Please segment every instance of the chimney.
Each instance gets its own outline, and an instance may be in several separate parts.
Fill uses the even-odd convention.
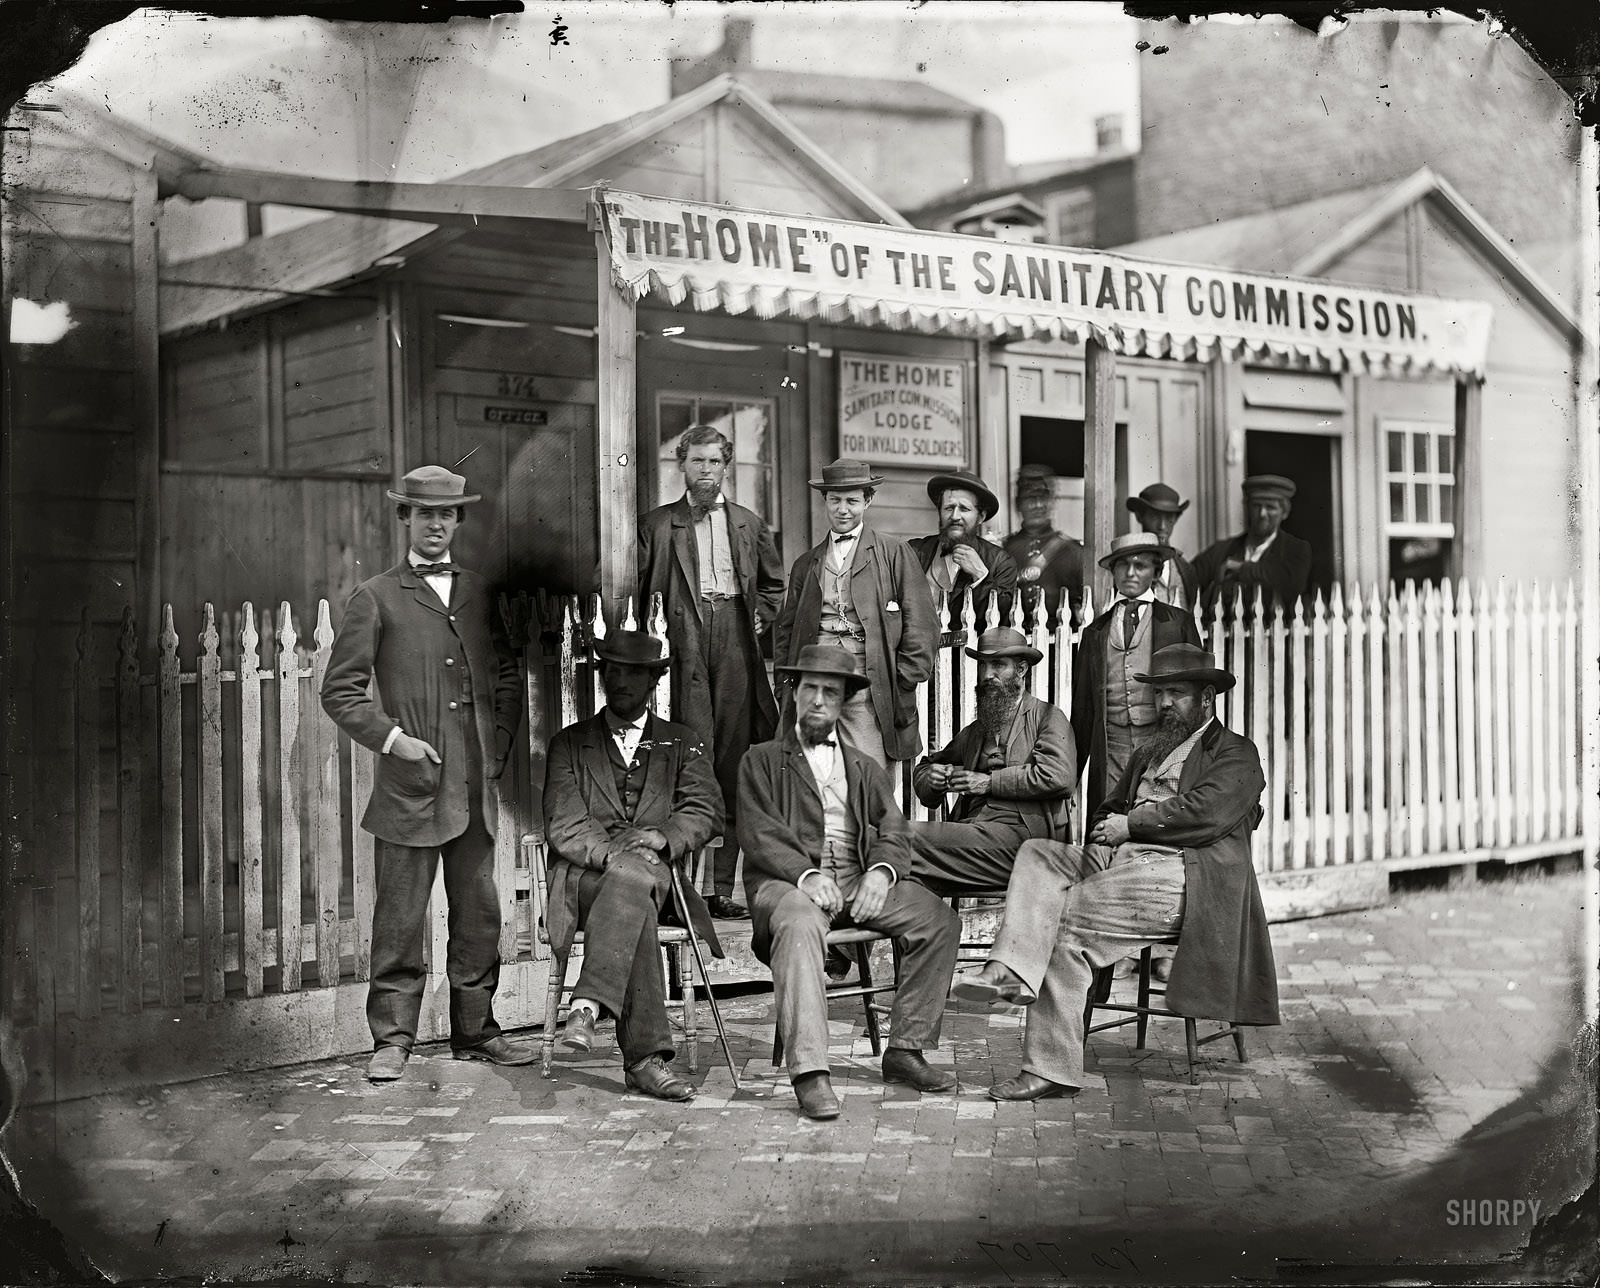
[[[675,98],[694,89],[721,74],[736,73],[753,65],[753,19],[725,18],[722,44],[716,49],[702,56],[675,56],[670,59],[669,94]]]
[[[1122,113],[1113,113],[1096,117],[1094,123],[1096,139],[1096,153],[1102,153],[1121,149],[1123,144],[1124,119]]]
[[[730,18],[725,19],[723,44],[717,56],[721,66],[719,70],[726,72],[736,72],[753,64],[753,20],[749,18]]]

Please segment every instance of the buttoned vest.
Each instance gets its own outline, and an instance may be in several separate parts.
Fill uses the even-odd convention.
[[[646,763],[641,746],[631,765],[624,766],[615,740],[607,731],[606,738],[608,755],[618,795],[622,802],[625,817],[630,823],[634,818],[646,777]]]
[[[821,787],[824,818],[824,839],[820,867],[837,882],[858,875],[860,866],[857,856],[859,830],[848,806],[848,781],[842,748],[836,748],[831,773]]]
[[[857,638],[862,635],[862,624],[853,602],[850,584],[850,567],[835,572],[829,565],[833,555],[832,537],[818,566],[822,593],[821,629],[825,632],[839,633],[842,628],[848,627],[848,633]],[[859,551],[861,537],[857,538],[856,547]]]
[[[1119,725],[1146,726],[1156,721],[1153,690],[1150,686],[1133,679],[1136,674],[1149,674],[1151,665],[1154,608],[1147,602],[1141,603],[1138,626],[1131,648],[1117,642],[1123,608],[1120,599],[1113,610],[1112,624],[1106,635],[1106,659],[1104,683],[1104,705],[1108,723]]]

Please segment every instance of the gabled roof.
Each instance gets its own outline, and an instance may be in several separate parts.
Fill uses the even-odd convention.
[[[185,170],[214,164],[213,159],[115,115],[86,95],[69,89],[54,91],[50,96],[62,110],[58,118],[64,127],[80,138],[131,165],[139,167],[152,163],[158,179],[158,196],[172,195],[167,179]]]
[[[1327,277],[1340,260],[1410,206],[1425,201],[1491,261],[1520,294],[1573,339],[1581,333],[1579,321],[1569,306],[1506,240],[1490,226],[1452,185],[1425,166],[1403,180],[1361,187],[1280,208],[1130,243],[1116,249],[1135,255],[1208,266],[1309,277]]]
[[[166,286],[161,293],[161,332],[184,330],[238,313],[274,305],[285,293],[318,291],[346,283],[380,266],[380,261],[428,248],[420,244],[461,235],[428,224],[340,214],[211,254],[167,265],[165,275],[178,280],[228,283],[231,289]],[[836,163],[772,105],[733,76],[722,75],[658,107],[462,173],[444,182],[515,187],[585,186],[603,180],[599,166],[698,113],[724,101],[747,111],[790,146],[816,173],[820,182],[836,191],[859,218],[906,226],[903,217]]]
[[[1082,157],[1018,164],[1008,168],[1011,176],[1007,184],[974,191],[966,186],[947,193],[907,213],[912,222],[920,226],[949,219],[958,214],[966,215],[968,206],[982,205],[1000,196],[1021,195],[1035,200],[1049,191],[1058,183],[1079,178],[1094,171],[1130,162],[1135,154],[1130,149],[1118,148]]]

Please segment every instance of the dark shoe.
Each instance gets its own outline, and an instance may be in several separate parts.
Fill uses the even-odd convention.
[[[452,1055],[456,1060],[477,1060],[505,1066],[520,1066],[534,1063],[539,1057],[537,1048],[531,1044],[514,1042],[502,1036],[497,1036],[477,1046],[453,1048]]]
[[[823,1121],[838,1118],[840,1111],[840,1103],[833,1091],[829,1074],[825,1071],[802,1075],[793,1085],[801,1113],[808,1118]]]
[[[733,920],[748,919],[749,914],[745,906],[734,901],[731,897],[723,895],[713,895],[705,902],[713,918],[724,920]]]
[[[887,1083],[907,1083],[922,1093],[941,1093],[955,1091],[958,1085],[956,1076],[938,1071],[926,1061],[920,1051],[890,1047],[885,1053],[882,1062],[882,1078]]]
[[[1171,973],[1172,957],[1153,957],[1151,965],[1151,976],[1154,981],[1162,983],[1168,982]]]
[[[409,1050],[391,1045],[377,1048],[369,1059],[366,1072],[367,1079],[372,1082],[385,1082],[397,1080],[401,1077],[409,1058]]]
[[[830,946],[827,950],[824,964],[826,977],[835,983],[842,982],[849,974],[855,963],[851,956],[840,947]]]
[[[653,1055],[626,1070],[625,1084],[628,1089],[638,1091],[668,1101],[687,1101],[695,1096],[695,1089],[692,1084],[674,1074],[660,1055]]]
[[[977,973],[957,975],[952,981],[950,995],[964,1000],[980,1002],[990,1006],[1005,1005],[1030,1005],[1038,999],[1028,986],[1004,966],[992,962],[987,964]]]
[[[998,1101],[1031,1101],[1044,1098],[1077,1096],[1079,1088],[1056,1083],[1025,1071],[1014,1078],[996,1084],[990,1088],[988,1094],[991,1099]]]
[[[596,1045],[595,1018],[587,1006],[577,1006],[570,1009],[561,1030],[560,1045],[566,1049],[582,1052],[589,1052]]]

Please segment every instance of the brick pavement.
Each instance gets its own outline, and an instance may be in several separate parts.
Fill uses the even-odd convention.
[[[1466,1228],[1448,1223],[1448,1200],[1540,1197],[1547,1213],[1593,1169],[1593,1096],[1567,1075],[1582,883],[1575,875],[1397,896],[1386,908],[1274,927],[1285,1024],[1250,1034],[1248,1064],[1233,1063],[1230,1043],[1208,1045],[1200,1086],[1187,1084],[1181,1024],[1155,1022],[1150,1050],[1133,1051],[1131,1028],[1093,1039],[1095,1083],[1074,1100],[995,1106],[982,1091],[1018,1068],[1022,1014],[953,1010],[936,1063],[957,1069],[960,1092],[930,1098],[880,1083],[855,1003],[836,1006],[830,1029],[843,1116],[831,1125],[799,1119],[787,1083],[769,1064],[771,995],[757,992],[724,1001],[744,1088],[737,1094],[712,1042],[702,1046],[698,1099],[683,1107],[623,1093],[614,1046],[557,1064],[556,1077],[451,1060],[436,1046],[390,1087],[366,1084],[360,1060],[345,1059],[25,1110],[3,1139],[26,1195],[96,1264],[119,1278],[207,1275],[241,1280],[325,1275],[353,1281],[471,1283],[556,1280],[562,1272],[607,1265],[695,1282],[1193,1282],[1214,1274],[1317,1277],[1316,1264],[1369,1265],[1474,1263],[1516,1252],[1533,1224]]]

